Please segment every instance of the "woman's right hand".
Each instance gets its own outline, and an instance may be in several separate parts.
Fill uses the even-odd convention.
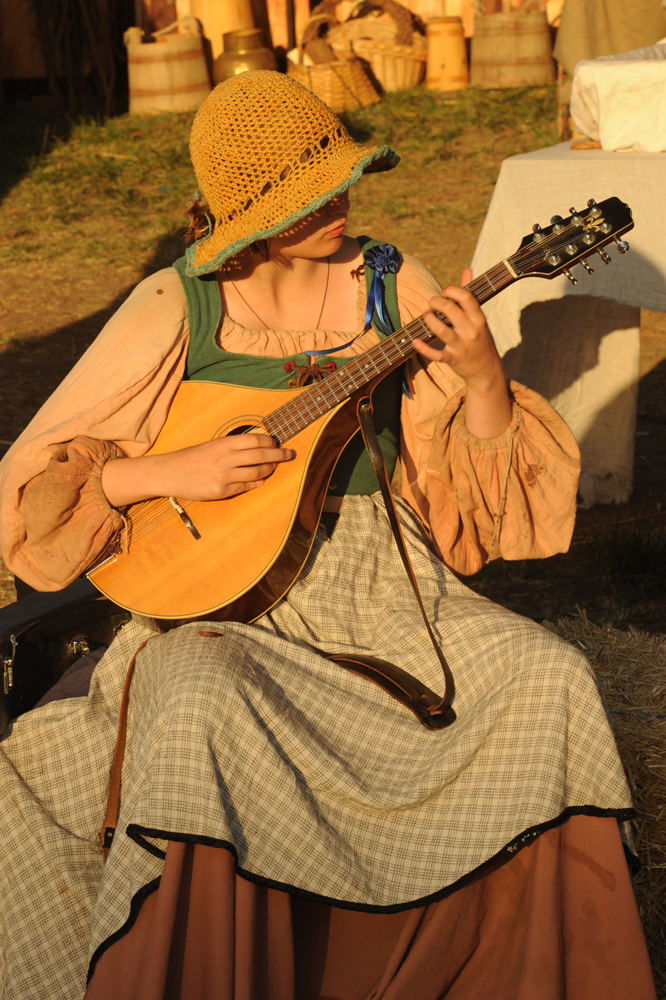
[[[181,499],[205,501],[223,499],[260,486],[273,471],[278,463],[293,460],[296,452],[287,448],[276,448],[272,438],[263,434],[252,433],[228,436],[167,454],[110,460],[105,464],[102,474],[102,486],[108,502],[115,508],[154,497],[172,496]]]

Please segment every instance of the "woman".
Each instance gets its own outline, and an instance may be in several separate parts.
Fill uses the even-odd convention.
[[[368,458],[355,437],[338,461],[315,544],[298,579],[282,600],[253,624],[193,621],[171,629],[136,617],[118,636],[95,670],[87,698],[55,702],[21,716],[4,735],[1,758],[5,996],[69,998],[85,991],[87,999],[168,997],[249,1000],[480,997],[508,1000],[655,997],[618,824],[633,812],[614,742],[586,660],[551,634],[471,593],[452,572],[473,573],[488,557],[544,557],[567,547],[573,523],[578,454],[569,430],[544,400],[515,383],[509,394],[497,353],[476,300],[462,288],[441,289],[423,265],[383,245],[383,289],[373,242],[346,238],[347,189],[364,173],[397,165],[390,149],[358,147],[323,103],[285,76],[257,71],[219,85],[199,110],[191,133],[192,160],[206,201],[192,207],[194,229],[205,230],[183,260],[141,283],[7,456],[2,468],[4,556],[17,575],[39,589],[58,589],[83,572],[125,528],[120,507],[156,495],[209,501],[257,488],[294,457],[290,445],[253,432],[148,457],[182,378],[281,389],[340,368],[429,307],[448,317],[450,329],[429,312],[426,321],[442,345],[413,342],[420,355],[374,392],[374,420],[389,473],[401,458],[400,520],[429,619],[456,679],[455,722],[431,731],[381,688],[333,663],[326,655],[378,655],[441,692],[441,669],[413,600]],[[131,678],[119,818],[107,812],[106,867],[98,848],[125,675]]]

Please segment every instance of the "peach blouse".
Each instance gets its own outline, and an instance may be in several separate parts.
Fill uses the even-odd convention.
[[[3,557],[11,571],[39,591],[60,590],[89,567],[123,525],[120,513],[109,505],[100,486],[103,463],[114,457],[141,457],[156,440],[185,369],[189,334],[185,295],[176,271],[169,267],[141,281],[53,395],[46,402],[0,463],[0,537]],[[573,529],[579,468],[579,449],[566,423],[540,395],[512,382],[513,418],[508,430],[496,439],[477,439],[466,428],[464,384],[447,365],[412,358],[406,365],[411,397],[402,396],[402,494],[424,521],[443,560],[460,575],[475,573],[488,559],[542,558],[567,550]],[[235,352],[276,357],[344,344],[350,332],[247,330],[225,316],[218,335],[219,346]],[[406,255],[396,284],[403,323],[423,313],[441,286],[424,265]],[[362,353],[378,340],[372,329],[344,353]],[[359,284],[358,331],[362,330],[365,307],[365,282]]]

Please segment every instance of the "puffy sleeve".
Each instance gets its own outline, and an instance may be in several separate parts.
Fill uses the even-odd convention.
[[[0,539],[3,557],[10,570],[31,586],[44,592],[61,589],[77,577],[102,553],[122,524],[121,515],[108,504],[101,487],[101,472],[106,461],[116,458],[141,456],[151,447],[162,427],[185,368],[189,335],[185,297],[177,273],[170,267],[142,281],[108,323],[62,384],[43,406],[0,463]]]
[[[402,495],[426,523],[443,560],[460,575],[474,574],[489,560],[501,557],[509,560],[543,558],[568,549],[574,524],[580,463],[578,446],[569,427],[544,398],[517,383],[509,383],[514,408],[510,427],[497,439],[480,439],[471,434],[466,427],[464,382],[448,366],[415,357],[408,362],[406,374],[411,397],[403,396],[401,420]],[[406,322],[427,310],[429,299],[441,290],[434,276],[416,260],[406,257],[398,277],[398,295],[402,321]]]

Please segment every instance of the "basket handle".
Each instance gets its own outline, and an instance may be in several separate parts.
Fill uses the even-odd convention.
[[[169,33],[182,24],[188,24],[188,27],[195,27],[195,32],[189,31],[187,33],[193,36],[201,34],[201,27],[197,18],[192,15],[185,15],[167,26],[157,31],[151,33],[153,38],[159,38]]]
[[[396,24],[396,33],[395,42],[399,44],[412,45],[412,30],[417,29],[420,33],[425,34],[425,26],[420,17],[395,0],[360,0],[352,12],[352,18],[360,8],[362,14],[363,8],[370,10],[379,10],[389,15]]]
[[[300,40],[298,44],[298,54],[299,62],[302,63],[302,55],[304,44],[317,38],[318,29],[323,22],[340,28],[346,48],[349,54],[353,54],[351,43],[345,32],[343,24],[338,22],[336,18],[330,14],[324,13],[312,15],[305,26]]]

